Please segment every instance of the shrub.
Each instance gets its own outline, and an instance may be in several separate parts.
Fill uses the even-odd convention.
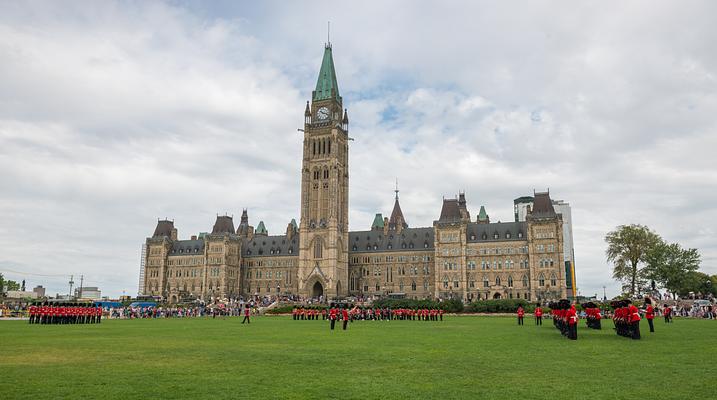
[[[486,313],[515,313],[520,305],[522,306],[526,313],[532,313],[535,308],[535,304],[522,299],[502,299],[498,300],[481,300],[468,304],[465,308],[465,312]]]

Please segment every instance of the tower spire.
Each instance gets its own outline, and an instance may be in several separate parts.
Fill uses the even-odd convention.
[[[329,47],[331,47],[330,36],[330,21],[327,21],[327,43]]]
[[[395,200],[398,200],[399,196],[398,195],[399,191],[398,186],[398,180],[396,177],[396,184],[394,192],[395,190]]]

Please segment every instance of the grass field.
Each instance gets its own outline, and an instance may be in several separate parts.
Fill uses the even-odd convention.
[[[290,317],[258,317],[248,327],[236,319],[190,319],[106,321],[99,325],[39,326],[20,321],[0,321],[0,399],[78,399],[239,398],[304,399],[332,398],[391,399],[409,398],[572,399],[715,399],[716,322],[678,319],[670,326],[656,320],[656,333],[649,334],[643,322],[643,341],[634,341],[614,335],[609,320],[601,332],[580,327],[578,342],[567,341],[553,328],[551,322],[536,328],[528,318],[524,327],[516,326],[514,318],[488,317],[448,317],[444,322],[376,321],[354,322],[347,331],[330,331],[325,321],[292,321]]]

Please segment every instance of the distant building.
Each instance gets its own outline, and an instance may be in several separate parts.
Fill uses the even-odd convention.
[[[30,298],[34,299],[38,297],[37,296],[35,292],[29,291],[15,290],[17,291],[7,291],[6,293],[6,297],[10,299],[23,299]]]
[[[562,200],[551,200],[556,213],[562,215],[563,225],[563,237],[564,241],[563,245],[566,280],[568,291],[572,293],[572,297],[575,297],[577,289],[575,282],[575,259],[573,239],[571,209],[570,204]],[[522,196],[514,200],[514,214],[516,223],[526,221],[526,217],[531,211],[534,206],[534,196]]]
[[[98,287],[84,287],[80,288],[75,288],[75,297],[79,299],[97,300],[101,300],[101,292]]]
[[[41,285],[37,285],[33,290],[33,291],[36,295],[37,298],[40,298],[45,297],[45,292],[46,294],[45,288]]]

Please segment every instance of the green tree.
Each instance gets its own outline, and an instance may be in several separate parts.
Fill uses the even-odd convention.
[[[707,274],[697,271],[692,271],[687,273],[680,288],[677,292],[682,296],[687,296],[691,292],[696,294],[700,293],[706,295],[711,293],[714,295],[713,279]]]
[[[12,280],[5,280],[5,284],[7,288],[7,291],[13,291],[20,290],[21,285],[17,282]]]
[[[0,296],[1,298],[4,294],[4,290],[5,282],[4,277],[1,272],[0,275]]]
[[[606,235],[605,240],[608,245],[606,252],[607,261],[613,263],[613,278],[624,283],[627,289],[628,294],[632,297],[636,294],[640,280],[643,276],[641,273],[640,264],[644,264],[648,251],[658,244],[662,242],[660,236],[650,230],[645,226],[635,224],[631,225],[624,225],[618,226],[616,230],[610,232]]]
[[[647,265],[644,272],[646,277],[655,281],[673,293],[678,293],[685,287],[687,278],[692,276],[689,274],[699,269],[701,258],[697,249],[684,249],[677,243],[669,244],[660,242],[648,250],[645,260]]]

